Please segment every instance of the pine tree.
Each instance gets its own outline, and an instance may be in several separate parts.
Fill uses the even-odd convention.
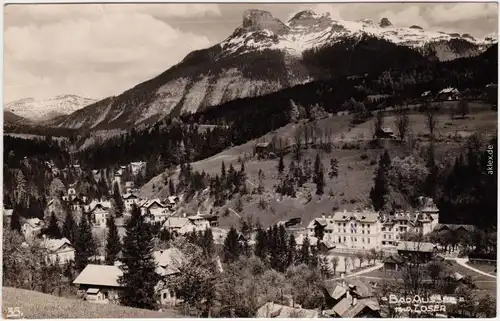
[[[62,231],[62,235],[66,238],[72,243],[76,242],[75,241],[78,230],[78,227],[73,217],[72,212],[68,210],[66,213],[65,220],[63,224]]]
[[[260,258],[265,262],[267,259],[267,237],[266,233],[262,228],[260,225],[257,228],[256,241],[254,251],[255,255]]]
[[[319,154],[320,153],[317,153],[315,158],[313,174],[313,183],[317,184],[317,182],[319,178],[320,171],[322,166],[321,161]]]
[[[145,220],[138,207],[134,206],[131,213],[131,217],[128,221],[126,227],[126,233],[124,238],[122,252],[123,272],[123,276],[119,278],[119,283],[125,288],[120,297],[122,305],[146,309],[156,309],[155,287],[160,279],[159,275],[155,272],[157,265],[153,254],[154,246],[154,237],[152,228]]]
[[[295,238],[293,234],[290,234],[288,246],[287,267],[288,266],[290,266],[294,264],[296,257],[296,246],[297,246]]]
[[[175,195],[176,191],[175,192],[175,187],[173,182],[170,178],[169,181],[169,185],[168,183],[169,189],[169,195]]]
[[[374,181],[374,186],[370,192],[370,198],[374,208],[376,212],[382,209],[385,203],[385,197],[388,192],[387,179],[387,175],[390,167],[391,161],[389,154],[388,154],[387,149],[380,158],[378,167],[375,174]]]
[[[237,230],[233,227],[231,227],[224,241],[223,250],[223,258],[224,262],[229,263],[235,262],[238,259],[240,254],[242,250],[241,245],[239,241],[239,236]]]
[[[278,165],[278,172],[281,176],[283,173],[285,168],[283,159],[283,155],[281,152]]]
[[[300,250],[300,258],[299,258],[301,263],[308,265],[311,263],[310,246],[310,241],[308,236],[306,234],[306,236],[303,241],[303,243]]]
[[[106,264],[110,265],[114,265],[114,264],[117,259],[121,249],[121,244],[120,237],[118,233],[118,230],[112,217],[107,219],[107,227],[108,231],[107,236],[105,254],[106,252]]]
[[[116,217],[120,217],[123,215],[124,209],[124,204],[120,191],[119,187],[118,182],[114,182],[113,187],[113,199],[115,203],[115,213]]]
[[[91,264],[91,258],[96,255],[96,245],[92,235],[91,227],[87,219],[86,215],[82,215],[78,230],[77,236],[75,242],[75,267],[78,271],[82,271],[90,262]]]
[[[220,177],[223,184],[227,183],[226,182],[226,171],[225,164],[223,161],[221,164],[221,177]]]
[[[21,232],[20,213],[20,206],[18,205],[16,205],[13,210],[10,222],[10,227],[11,229],[16,231]]]
[[[52,212],[50,217],[48,226],[44,231],[45,234],[49,237],[55,239],[60,239],[62,238],[62,234],[58,224],[58,222],[54,212]]]
[[[330,170],[328,174],[331,180],[332,179],[335,177],[338,177],[338,160],[332,158],[330,162]]]
[[[324,194],[325,180],[324,175],[323,168],[320,168],[319,172],[316,178],[316,195],[322,195]]]
[[[210,229],[206,229],[203,233],[203,235],[201,239],[202,240],[201,244],[204,251],[204,253],[207,257],[211,257],[214,253],[215,248],[212,230]]]

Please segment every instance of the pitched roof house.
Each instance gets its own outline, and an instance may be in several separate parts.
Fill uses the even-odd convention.
[[[64,264],[75,260],[75,250],[71,243],[67,238],[57,239],[52,239],[44,238],[41,243],[41,247],[47,250],[46,259],[47,263],[52,263],[59,262],[60,264]]]
[[[374,297],[375,293],[372,286],[358,279],[349,279],[347,280],[341,280],[325,281],[326,302],[326,306],[330,308],[323,311],[323,315],[330,317],[352,318],[357,317],[380,317],[380,308],[378,302]]]
[[[122,270],[118,267],[113,265],[100,265],[89,264],[85,268],[72,283],[79,287],[80,291],[84,291],[84,299],[91,301],[98,301],[104,303],[111,301],[117,300],[119,296],[120,290],[122,287],[118,282],[119,279],[123,274]]]
[[[38,235],[41,231],[44,225],[42,221],[40,219],[36,218],[31,218],[25,220],[21,227],[21,231],[25,238],[32,238]]]
[[[175,306],[177,302],[176,294],[174,290],[167,287],[167,281],[171,276],[181,273],[180,269],[182,265],[185,260],[185,256],[183,254],[179,249],[175,248],[169,248],[169,249],[157,251],[154,252],[155,259],[158,265],[156,271],[162,278],[156,286],[156,290],[159,295],[159,300],[161,305],[166,306]]]

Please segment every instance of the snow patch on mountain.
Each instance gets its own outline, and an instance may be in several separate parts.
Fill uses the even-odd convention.
[[[395,27],[386,17],[378,24],[374,24],[372,20],[365,19],[356,21],[336,20],[332,19],[328,13],[320,14],[308,10],[297,14],[284,25],[290,27],[284,32],[282,28],[277,32],[267,28],[265,23],[253,27],[250,32],[242,32],[241,28],[237,29],[232,35],[220,44],[226,55],[237,55],[256,50],[273,49],[286,51],[289,55],[300,56],[306,50],[333,44],[347,38],[359,38],[365,35],[385,40],[395,44],[420,49],[432,43],[447,41],[454,39],[462,39],[479,46],[489,45],[497,42],[497,38],[491,36],[484,39],[475,39],[469,35],[451,34],[421,28],[409,27]]]
[[[12,112],[22,117],[35,121],[44,121],[60,115],[68,115],[84,107],[96,102],[97,100],[82,97],[74,95],[62,95],[50,99],[40,100],[36,100],[32,98],[27,98],[14,101],[4,105],[4,110]]]

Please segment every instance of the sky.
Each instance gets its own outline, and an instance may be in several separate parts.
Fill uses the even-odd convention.
[[[437,31],[467,33],[479,38],[498,31],[498,7],[496,3],[404,3],[270,4],[212,4],[208,3],[192,4],[109,4],[45,4],[7,5],[4,9],[4,102],[25,98],[45,99],[59,95],[71,94],[98,99],[120,94],[141,82],[152,78],[178,63],[191,51],[208,47],[226,39],[241,23],[244,10],[252,8],[266,10],[284,22],[301,10],[312,10],[318,13],[329,12],[334,19],[355,20],[367,18],[377,21],[386,16],[395,26],[405,27],[416,25]]]

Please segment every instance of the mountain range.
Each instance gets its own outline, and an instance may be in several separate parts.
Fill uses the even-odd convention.
[[[9,112],[26,119],[35,122],[47,121],[62,115],[68,115],[84,107],[96,102],[96,100],[73,95],[61,95],[53,98],[41,100],[36,100],[33,98],[27,98],[18,100],[8,103],[4,106],[4,112]]]
[[[130,128],[142,124],[153,123],[167,116],[176,116],[195,112],[239,98],[256,97],[315,80],[340,76],[360,74],[424,64],[436,60],[444,61],[458,58],[475,56],[485,51],[489,46],[497,41],[496,37],[477,39],[468,34],[449,33],[427,30],[415,25],[404,28],[394,27],[388,19],[384,17],[378,24],[366,19],[358,21],[344,21],[332,19],[328,14],[317,14],[309,10],[298,13],[285,23],[274,17],[269,12],[251,9],[244,12],[241,25],[225,40],[209,48],[191,52],[179,63],[161,74],[126,91],[120,95],[95,102],[68,115],[55,118],[46,123],[51,126],[85,130],[120,128]],[[28,118],[24,113],[15,113]]]

